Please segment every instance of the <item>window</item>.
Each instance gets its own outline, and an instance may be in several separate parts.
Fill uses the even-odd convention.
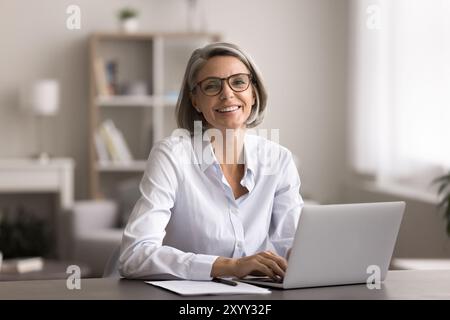
[[[423,186],[429,186],[430,181],[437,175],[450,168],[450,0],[381,0],[377,1],[353,0],[351,4],[351,38],[350,57],[351,78],[349,87],[350,107],[350,123],[351,157],[353,165],[357,172],[374,175],[378,180],[414,181]]]

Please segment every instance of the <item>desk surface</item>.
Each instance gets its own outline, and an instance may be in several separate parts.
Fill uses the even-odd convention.
[[[0,271],[0,283],[3,281],[18,281],[39,280],[62,279],[67,279],[68,275],[66,272],[68,266],[75,264],[80,268],[81,277],[85,277],[89,276],[91,271],[89,267],[84,264],[80,264],[79,262],[73,263],[69,261],[61,261],[55,260],[45,259],[43,264],[43,268],[38,271],[34,271],[23,273],[18,273],[12,272],[8,273]],[[2,297],[0,293],[0,300]]]
[[[411,270],[405,271],[389,271],[386,279],[382,284],[381,289],[369,290],[365,284],[301,289],[283,290],[272,289],[272,293],[267,295],[248,295],[206,296],[188,297],[189,300],[198,299],[210,299],[243,300],[247,299],[258,300],[274,299],[279,300],[314,299],[440,299],[450,299],[450,270]],[[0,299],[100,299],[113,300],[117,299],[150,300],[173,300],[184,299],[184,297],[144,283],[144,281],[107,278],[81,279],[81,290],[71,290],[67,289],[65,280],[48,280],[26,281],[0,282]]]

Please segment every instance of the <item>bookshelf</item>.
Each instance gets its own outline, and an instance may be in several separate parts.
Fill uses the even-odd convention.
[[[122,180],[141,176],[145,168],[146,160],[153,144],[164,137],[169,135],[176,126],[174,114],[176,102],[187,62],[193,50],[210,42],[220,41],[220,35],[211,33],[141,33],[129,34],[109,32],[96,32],[91,35],[89,41],[89,71],[90,75],[89,124],[89,186],[91,199],[113,196],[115,186]]]

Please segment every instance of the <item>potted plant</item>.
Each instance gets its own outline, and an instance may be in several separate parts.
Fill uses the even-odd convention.
[[[37,217],[23,207],[19,207],[16,213],[12,212],[7,213],[0,211],[0,252],[2,252],[3,259],[37,256],[45,256],[51,253],[52,249],[50,241],[50,230],[45,220]]]
[[[447,174],[439,177],[433,180],[433,184],[437,184],[438,186],[438,194],[441,200],[438,206],[439,209],[443,211],[447,224],[447,234],[450,238],[450,172]]]
[[[121,9],[118,14],[119,20],[121,25],[121,29],[125,32],[129,33],[138,31],[137,30],[139,25],[137,17],[138,17],[138,11],[132,8],[127,7],[122,9]]]

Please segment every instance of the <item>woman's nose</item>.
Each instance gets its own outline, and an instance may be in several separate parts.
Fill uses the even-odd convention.
[[[233,97],[234,93],[234,92],[229,85],[227,81],[224,81],[223,84],[222,91],[220,95],[220,97],[222,100]]]

